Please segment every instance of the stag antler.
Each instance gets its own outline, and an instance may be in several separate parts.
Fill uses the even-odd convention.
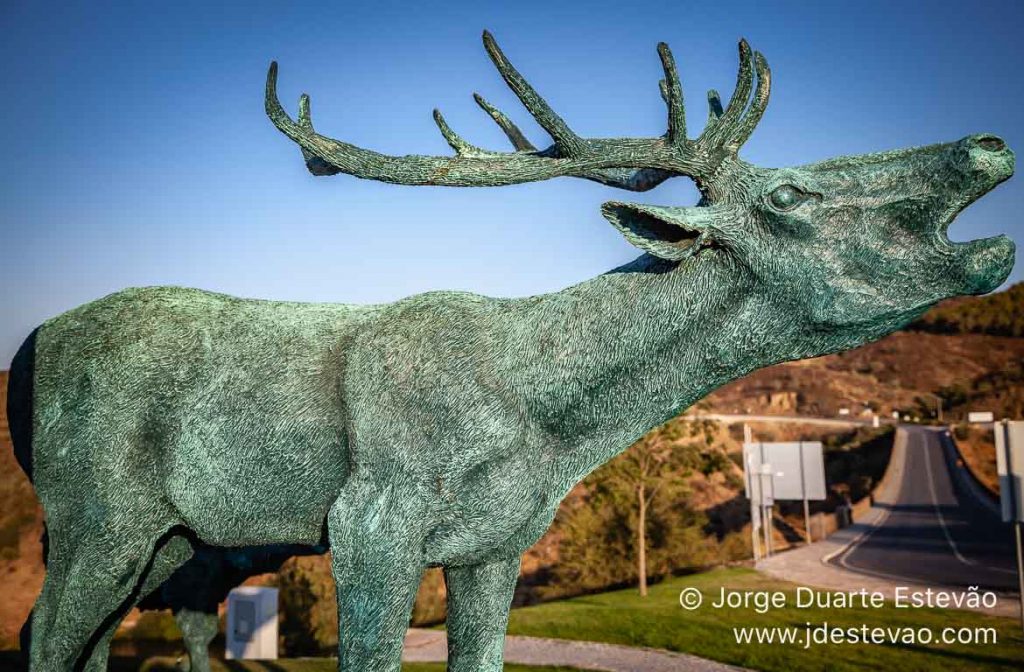
[[[674,176],[688,176],[699,182],[709,178],[725,160],[733,158],[759,122],[768,102],[771,75],[763,55],[751,52],[745,40],[739,42],[740,65],[735,91],[724,112],[716,91],[708,91],[709,119],[699,138],[687,140],[683,96],[677,69],[669,47],[662,42],[657,47],[666,77],[659,84],[668,109],[668,131],[659,138],[584,139],[571,130],[506,58],[489,32],[483,31],[484,46],[504,80],[554,142],[545,150],[538,150],[504,114],[475,93],[476,102],[497,122],[518,151],[498,152],[482,149],[464,140],[450,128],[438,110],[433,111],[436,124],[456,155],[451,157],[415,155],[390,156],[317,134],[312,125],[307,94],[301,96],[298,121],[293,121],[280,104],[276,93],[277,63],[271,63],[266,84],[266,112],[277,128],[300,146],[310,171],[318,175],[345,173],[358,177],[405,185],[496,186],[537,181],[562,176],[580,177],[635,191],[645,191]],[[756,73],[757,89],[750,98]]]

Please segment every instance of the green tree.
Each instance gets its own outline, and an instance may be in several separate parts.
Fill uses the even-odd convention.
[[[551,584],[540,592],[545,598],[605,589],[612,586],[634,583],[644,595],[649,578],[683,568],[703,564],[717,555],[716,541],[706,534],[707,518],[690,505],[689,476],[697,471],[707,474],[719,470],[732,471],[733,465],[715,444],[715,423],[677,418],[651,432],[619,456],[590,475],[583,483],[584,494],[578,501],[561,509],[554,525],[561,534],[558,564],[552,568]]]
[[[605,471],[606,487],[632,494],[636,515],[636,555],[638,587],[641,596],[646,596],[648,592],[647,539],[648,530],[647,512],[654,498],[663,490],[667,494],[679,496],[685,493],[684,477],[692,471],[692,461],[683,457],[684,451],[676,450],[674,432],[657,430],[645,436],[624,453],[607,465]]]

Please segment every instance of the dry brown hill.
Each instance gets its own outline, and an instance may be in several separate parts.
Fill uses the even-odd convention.
[[[32,487],[14,458],[6,415],[7,371],[0,372],[0,584],[3,588],[3,598],[0,602],[0,649],[11,648],[17,640],[19,630],[42,584],[43,571],[39,539],[42,529],[42,515]]]
[[[960,419],[968,410],[991,410],[1001,417],[1020,417],[1024,411],[1024,397],[1021,386],[1024,366],[1024,339],[971,334],[940,335],[924,333],[899,332],[877,342],[846,353],[779,365],[761,370],[719,389],[701,403],[709,408],[724,413],[755,413],[835,416],[841,408],[848,408],[853,415],[874,411],[887,416],[893,411],[929,418],[937,405],[933,395],[942,396],[946,419]]]
[[[1001,336],[1024,337],[1024,283],[1018,283],[1003,291],[981,297],[966,297],[949,300],[935,307],[908,327],[908,330],[947,334],[956,333],[980,333]]]
[[[769,367],[722,387],[703,401],[702,406],[728,413],[798,414],[832,416],[847,407],[854,416],[872,410],[887,415],[894,411],[924,418],[934,414],[937,401],[933,395],[941,396],[946,419],[959,420],[970,410],[991,410],[999,417],[1022,417],[1024,411],[1024,338],[1018,337],[1024,328],[1024,284],[1018,284],[1004,292],[984,297],[961,298],[939,304],[907,329],[850,352]]]

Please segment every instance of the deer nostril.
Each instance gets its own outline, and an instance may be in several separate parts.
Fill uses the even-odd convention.
[[[1001,139],[995,136],[984,136],[975,140],[979,146],[987,151],[995,152],[1002,151],[1006,146],[1005,142]]]

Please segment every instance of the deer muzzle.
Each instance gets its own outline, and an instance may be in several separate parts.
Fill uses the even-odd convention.
[[[964,209],[1013,175],[1015,167],[1015,156],[1002,139],[992,134],[979,134],[966,137],[958,143],[966,156],[966,175],[967,187],[961,198],[951,206],[940,227],[942,239],[953,247],[962,278],[964,293],[981,294],[992,291],[1005,282],[1012,269],[1015,258],[1015,245],[1007,236],[1003,235],[961,243],[950,243],[944,234],[952,220]]]

